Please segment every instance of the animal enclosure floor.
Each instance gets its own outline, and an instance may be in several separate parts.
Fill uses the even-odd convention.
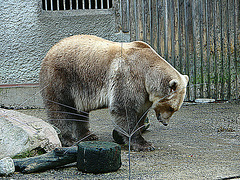
[[[199,105],[186,104],[177,112],[173,116],[168,126],[164,126],[156,120],[154,113],[151,111],[148,115],[151,122],[150,128],[144,134],[144,138],[154,144],[156,150],[151,152],[131,152],[131,179],[211,179],[234,178],[240,178],[240,103],[214,103],[212,104],[197,104]],[[39,173],[27,174],[16,173],[8,179],[128,179],[129,175],[128,152],[126,147],[122,147],[122,167],[116,172],[101,174],[90,174],[79,172],[75,166],[57,169]],[[90,113],[91,130],[97,135],[101,141],[113,141],[112,135],[112,131],[114,127],[110,119],[109,114],[107,109],[94,111]],[[20,110],[24,113],[46,119],[46,114],[41,110]]]

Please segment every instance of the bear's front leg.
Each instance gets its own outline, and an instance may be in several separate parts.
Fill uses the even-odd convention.
[[[119,136],[122,136],[122,138],[125,144],[129,145],[129,137],[130,139],[130,146],[132,150],[137,151],[152,151],[155,149],[153,145],[149,142],[148,142],[143,138],[141,134],[141,130],[137,130],[140,124],[138,124],[138,116],[136,110],[131,108],[122,108],[115,106],[116,107],[111,106],[110,109],[111,118],[115,121],[115,130],[117,131]]]

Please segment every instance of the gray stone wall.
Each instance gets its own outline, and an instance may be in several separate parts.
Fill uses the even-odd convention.
[[[23,1],[9,0],[0,2],[0,80],[0,84],[10,84],[33,83],[38,83],[38,75],[40,68],[41,61],[47,52],[55,43],[64,38],[72,35],[81,34],[91,34],[111,40],[116,41],[129,41],[129,36],[119,34],[116,34],[115,25],[115,14],[114,9],[104,10],[83,10],[61,11],[57,11],[51,12],[42,10],[41,5],[41,0],[25,0]]]

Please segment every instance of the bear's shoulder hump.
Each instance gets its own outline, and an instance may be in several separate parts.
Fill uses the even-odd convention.
[[[131,43],[132,47],[139,48],[151,48],[148,44],[142,41],[135,41]]]

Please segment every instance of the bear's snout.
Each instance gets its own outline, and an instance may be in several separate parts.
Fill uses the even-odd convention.
[[[160,122],[165,126],[167,126],[169,121],[169,118],[167,119],[162,118],[160,113],[157,117],[158,121]]]

